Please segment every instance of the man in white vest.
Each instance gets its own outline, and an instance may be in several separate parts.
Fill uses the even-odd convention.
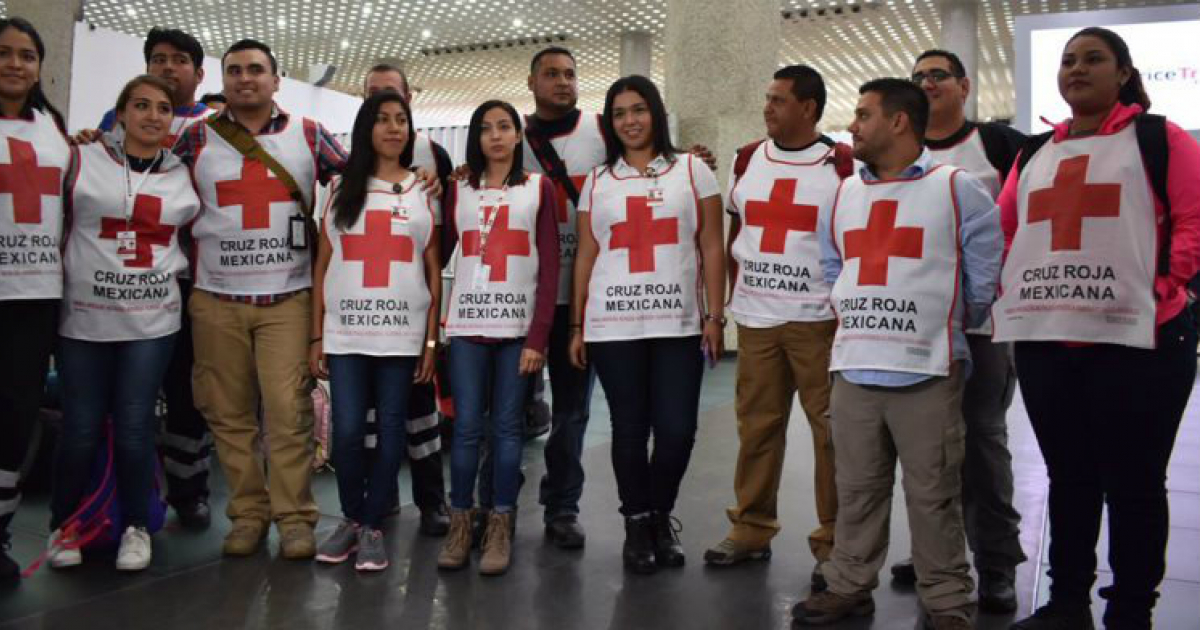
[[[963,470],[963,506],[967,537],[979,579],[978,600],[980,611],[1002,614],[1016,610],[1015,574],[1017,565],[1027,560],[1019,541],[1020,514],[1012,507],[1013,483],[1011,456],[1008,448],[1006,414],[1016,389],[1016,377],[1011,356],[1011,344],[994,344],[991,340],[991,321],[966,331],[974,370],[965,385],[963,414],[966,428],[966,452]],[[960,59],[953,52],[937,49],[925,51],[915,60],[911,80],[924,90],[930,101],[930,117],[924,143],[937,161],[963,169],[980,180],[995,199],[1025,140],[1025,135],[1004,124],[967,121],[964,104],[973,86]],[[910,558],[892,566],[892,576],[900,583],[916,583],[916,575]]]
[[[839,324],[834,340],[830,367],[834,379],[830,405],[836,461],[839,512],[833,555],[822,569],[829,587],[795,606],[792,617],[801,625],[824,625],[875,611],[872,595],[888,549],[892,490],[897,458],[901,462],[917,583],[926,629],[965,630],[974,627],[973,582],[967,560],[961,499],[961,469],[964,456],[963,385],[972,368],[965,330],[982,323],[995,296],[1003,242],[995,203],[979,181],[966,172],[937,163],[923,147],[929,107],[925,93],[909,80],[881,78],[863,85],[851,127],[855,156],[866,164],[843,185],[832,211],[820,217],[821,262]]]
[[[434,385],[414,385],[410,395],[407,444],[408,459],[411,473],[413,501],[420,511],[420,530],[424,535],[437,536],[444,535],[449,529],[449,516],[445,501],[445,490],[441,450],[441,432]],[[424,169],[428,173],[435,173],[445,191],[452,168],[452,162],[446,150],[423,132],[417,132],[415,137],[412,167]],[[392,64],[380,63],[372,67],[364,77],[364,92],[367,98],[383,90],[393,90],[411,103],[412,93],[405,74],[401,68]],[[368,452],[373,453],[374,442],[377,438],[375,423],[368,425]]]
[[[819,568],[832,552],[837,506],[833,450],[828,414],[830,387],[828,372],[830,350],[837,323],[829,303],[829,290],[821,271],[816,218],[832,206],[843,177],[853,171],[849,146],[836,144],[816,130],[827,98],[821,74],[806,66],[789,66],[777,71],[768,89],[763,113],[768,137],[741,148],[734,163],[727,196],[730,221],[728,266],[733,289],[728,310],[738,325],[737,418],[740,445],[734,480],[736,505],[726,510],[733,526],[725,539],[705,553],[706,563],[727,566],[749,559],[768,559],[771,554],[770,543],[779,530],[777,499],[785,452],[787,425],[797,391],[812,433],[815,501],[819,527],[808,536],[810,549],[818,563],[811,576],[818,591],[824,580]]]
[[[242,556],[256,552],[273,520],[280,532],[281,556],[307,559],[315,554],[313,528],[319,516],[311,488],[313,444],[312,378],[307,365],[311,311],[311,211],[316,182],[326,183],[343,167],[347,155],[334,138],[318,122],[285,113],[273,102],[280,83],[276,58],[264,43],[246,39],[232,45],[222,58],[223,90],[230,103],[221,116],[191,125],[181,137],[174,151],[190,165],[203,208],[193,227],[196,251],[195,288],[189,306],[196,352],[193,382],[196,404],[210,425],[231,494],[227,514],[234,524],[223,545],[225,555]],[[260,454],[260,442],[266,451],[266,467]],[[258,424],[261,403],[262,435]]]

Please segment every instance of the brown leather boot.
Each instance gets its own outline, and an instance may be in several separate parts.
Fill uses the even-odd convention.
[[[468,563],[471,546],[471,526],[474,519],[475,510],[464,510],[450,509],[450,527],[438,557],[438,566],[442,569],[461,569]]]
[[[510,563],[512,540],[512,522],[513,516],[512,512],[500,513],[493,511],[489,518],[488,525],[482,545],[482,556],[480,562],[480,573],[484,575],[501,575],[507,571]]]

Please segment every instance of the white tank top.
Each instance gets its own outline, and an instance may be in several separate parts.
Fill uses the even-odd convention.
[[[799,152],[782,152],[768,139],[755,149],[744,173],[730,191],[729,206],[738,214],[742,227],[730,250],[739,270],[729,306],[733,319],[744,326],[765,327],[790,322],[828,321],[834,318],[829,302],[830,287],[825,283],[820,265],[820,249],[816,229],[818,216],[830,210],[841,181],[830,159],[834,148],[821,142]]]
[[[289,246],[290,218],[303,215],[299,204],[292,200],[287,188],[259,161],[246,159],[211,129],[206,129],[206,145],[196,158],[193,168],[195,184],[204,207],[193,229],[198,261],[196,287],[207,291],[233,295],[273,295],[305,289],[311,286],[310,249],[293,249]],[[317,171],[315,147],[310,143],[304,127],[316,125],[311,120],[292,117],[284,129],[275,133],[257,135],[256,139],[295,179],[308,204],[312,203]]]
[[[49,114],[34,109],[32,120],[20,118],[0,118],[0,300],[27,299],[59,299],[62,295],[62,272],[60,249],[63,221],[62,192],[64,174],[70,158],[70,150],[64,137]]]
[[[552,138],[550,142],[566,167],[567,173],[574,184],[576,191],[581,191],[588,174],[603,163],[606,157],[606,150],[598,114],[581,113],[576,127],[572,132]],[[564,186],[555,183],[558,196],[558,227],[560,258],[561,263],[557,304],[564,305],[570,303],[574,261],[578,242],[576,220],[577,207],[571,202]],[[523,147],[525,169],[531,172],[544,173],[542,166],[527,143]]]
[[[72,218],[64,256],[65,288],[59,334],[68,338],[98,342],[126,341],[157,338],[179,331],[181,300],[176,276],[188,263],[178,243],[179,229],[194,219],[201,207],[186,166],[171,155],[161,172],[146,173],[128,172],[101,142],[80,147],[78,154],[78,177],[70,191]]]
[[[1157,249],[1155,206],[1136,139],[1133,123],[1115,134],[1047,142],[1024,167],[1018,185],[1018,225],[1001,277],[1001,296],[993,307],[996,341],[1060,341],[1109,343],[1149,349],[1155,346],[1155,304],[1153,290]]]
[[[414,175],[409,175],[398,194],[391,183],[373,178],[368,182],[368,192],[363,210],[350,230],[335,227],[332,207],[324,211],[324,228],[332,246],[332,254],[324,281],[325,317],[323,326],[324,348],[327,354],[360,354],[376,356],[417,356],[423,352],[431,296],[425,277],[424,252],[430,243],[434,228],[439,222],[437,206],[423,191]]]
[[[833,344],[830,370],[879,370],[941,376],[949,375],[954,330],[961,330],[962,323],[953,319],[954,308],[961,300],[961,259],[958,235],[960,220],[954,194],[954,168],[938,165],[917,179],[864,182],[859,175],[846,180],[833,211],[831,226],[833,240],[843,260],[843,269],[832,290],[833,305],[840,322]]]
[[[459,238],[454,280],[445,328],[447,336],[480,336],[494,338],[517,338],[526,336],[533,319],[538,278],[539,255],[536,242],[537,216],[541,201],[541,174],[530,173],[525,183],[503,189],[473,189],[466,180],[457,182],[454,216]]]
[[[584,327],[586,341],[608,341],[698,335],[701,331],[699,254],[696,242],[699,228],[699,207],[697,190],[692,181],[695,173],[692,154],[678,155],[672,164],[658,157],[650,165],[659,174],[654,178],[641,176],[621,159],[613,168],[601,167],[592,173],[581,202],[583,211],[590,212],[590,227],[600,248],[589,281]]]

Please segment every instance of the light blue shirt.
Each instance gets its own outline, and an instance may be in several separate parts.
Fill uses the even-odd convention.
[[[954,328],[952,339],[952,359],[965,361],[968,375],[970,371],[970,353],[964,329],[983,325],[995,298],[1000,273],[1003,248],[1003,235],[1000,224],[998,207],[982,183],[969,173],[963,171],[956,175],[954,189],[960,214],[960,246],[962,253],[962,274],[963,300],[961,305],[956,305],[954,316],[966,325]],[[906,372],[875,370],[842,370],[841,375],[853,384],[890,387],[905,387],[927,380],[932,376]],[[833,286],[842,271],[843,261],[834,243],[830,227],[831,210],[820,213],[818,228],[822,268],[825,281]],[[939,164],[927,149],[923,151],[917,160],[900,174],[899,178],[917,178]],[[859,177],[868,182],[881,180],[864,164],[859,170]]]

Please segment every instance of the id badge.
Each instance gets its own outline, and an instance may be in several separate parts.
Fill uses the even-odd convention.
[[[289,245],[292,250],[304,250],[308,248],[307,237],[307,229],[305,217],[298,215],[293,215],[289,221]]]
[[[476,290],[482,290],[487,288],[488,282],[488,278],[490,274],[490,267],[486,265],[481,264],[475,268],[473,283],[473,288]]]
[[[664,200],[664,192],[662,188],[657,186],[651,187],[647,190],[647,204],[651,206],[658,206],[663,204]]]
[[[391,219],[391,225],[393,232],[401,232],[406,231],[410,215],[410,209],[405,206],[396,206],[392,208]]]
[[[137,235],[136,231],[127,230],[117,232],[117,238],[118,248],[117,253],[119,260],[126,261],[132,260],[137,257]]]

